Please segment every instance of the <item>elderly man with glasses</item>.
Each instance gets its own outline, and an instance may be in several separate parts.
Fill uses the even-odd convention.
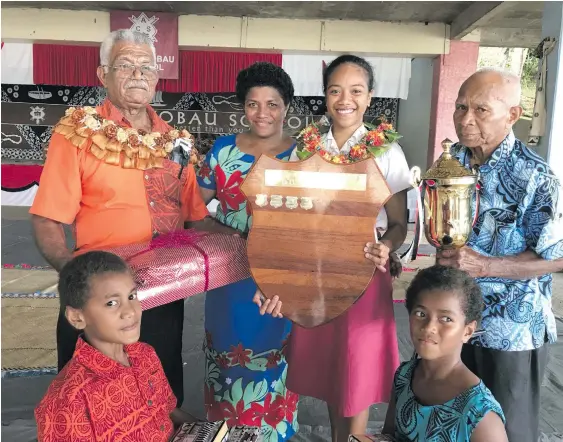
[[[98,249],[105,249],[149,240],[156,235],[183,228],[186,221],[201,227],[212,221],[201,197],[192,166],[182,167],[166,158],[172,144],[180,140],[180,133],[167,125],[149,105],[154,93],[158,78],[154,45],[145,35],[127,30],[119,30],[111,33],[102,43],[97,74],[107,93],[107,99],[97,108],[70,109],[53,131],[38,192],[30,211],[37,245],[44,258],[58,271],[76,254]],[[165,373],[180,406],[183,401],[182,337],[184,313],[183,300],[145,311],[141,325],[141,341],[153,346],[162,363]],[[58,369],[62,369],[73,356],[78,333],[68,322],[61,310],[57,327]],[[68,250],[62,224],[73,224],[76,246],[74,251]]]

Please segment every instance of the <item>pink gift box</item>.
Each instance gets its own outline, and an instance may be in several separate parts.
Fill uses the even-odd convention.
[[[160,235],[149,242],[118,247],[108,251],[125,259],[135,274],[138,285],[138,294],[143,310],[149,309],[227,285],[251,277],[246,254],[245,239],[231,235],[202,232],[191,229]]]

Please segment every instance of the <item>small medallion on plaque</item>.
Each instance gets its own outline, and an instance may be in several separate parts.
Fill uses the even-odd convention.
[[[308,197],[302,197],[300,201],[300,206],[302,209],[309,210],[313,208],[313,202],[312,198]]]
[[[292,196],[287,196],[286,199],[286,207],[289,209],[296,209],[298,206],[298,197]]]
[[[257,194],[256,197],[256,205],[260,207],[264,207],[268,205],[268,195],[264,194]]]
[[[283,196],[279,195],[273,195],[271,196],[270,205],[274,208],[279,208],[283,206]]]

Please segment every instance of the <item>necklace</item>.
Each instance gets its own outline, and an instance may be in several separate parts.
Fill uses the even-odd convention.
[[[316,152],[328,161],[335,163],[352,163],[363,160],[369,156],[377,157],[381,155],[389,149],[392,143],[401,137],[394,129],[392,125],[382,118],[382,122],[377,126],[367,123],[364,124],[368,131],[362,138],[359,143],[353,146],[347,154],[341,154],[333,155],[326,150],[326,135],[331,127],[327,125],[323,125],[314,122],[302,130],[297,138],[297,155],[302,160],[307,159]]]
[[[80,150],[89,146],[89,152],[99,159],[109,164],[120,166],[126,169],[137,169],[144,170],[152,168],[162,168],[164,161],[174,149],[176,143],[180,141],[190,149],[190,162],[194,164],[198,163],[198,155],[194,145],[194,137],[186,130],[172,129],[166,133],[152,132],[119,126],[114,121],[106,119],[99,115],[94,107],[71,108],[66,111],[65,115],[54,128],[55,132],[61,134]],[[86,142],[90,139],[91,143]]]

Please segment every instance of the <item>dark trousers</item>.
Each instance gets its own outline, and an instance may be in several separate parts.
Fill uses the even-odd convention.
[[[184,313],[184,300],[180,300],[165,305],[144,311],[142,315],[140,341],[151,345],[155,350],[162,364],[165,374],[177,400],[177,406],[180,407],[184,400],[183,377],[182,340]],[[57,345],[58,367],[59,372],[71,359],[74,352],[79,332],[70,325],[62,311],[59,315],[57,327]]]
[[[540,390],[547,362],[548,349],[546,344],[536,350],[524,351],[501,351],[465,344],[462,350],[462,361],[473,373],[480,377],[500,404],[506,417],[506,429],[509,442],[537,442],[539,435],[539,424]]]

